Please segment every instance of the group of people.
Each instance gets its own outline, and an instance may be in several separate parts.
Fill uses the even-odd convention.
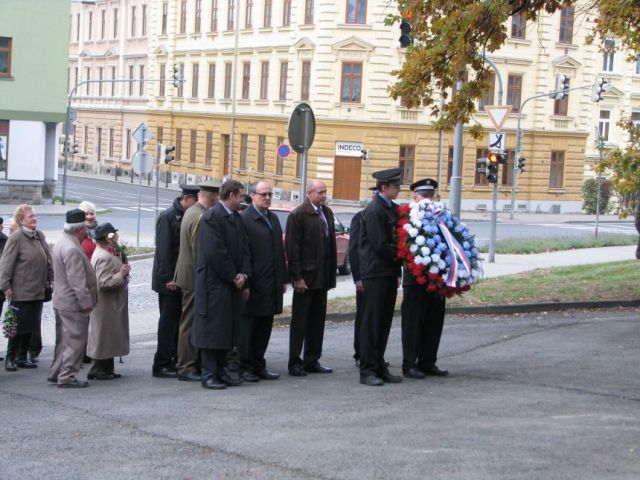
[[[6,238],[0,238],[0,243],[3,247],[0,259],[0,289],[17,319],[16,331],[8,340],[4,370],[11,372],[24,368],[37,368],[39,354],[42,349],[40,327],[43,303],[52,300],[55,317],[56,337],[54,356],[47,379],[61,388],[87,387],[88,382],[77,378],[84,359],[92,362],[87,379],[109,380],[121,377],[114,370],[114,357],[126,355],[129,351],[128,306],[127,288],[130,266],[118,244],[117,230],[109,223],[97,224],[94,204],[84,202],[66,213],[62,237],[51,251],[42,232],[37,229],[37,216],[34,208],[26,204],[18,206],[13,217],[18,228]]]
[[[290,329],[288,371],[291,376],[332,373],[332,369],[321,363],[328,291],[336,286],[337,254],[333,211],[326,205],[327,191],[325,183],[317,179],[309,183],[305,201],[289,213],[284,236],[278,217],[270,210],[274,187],[267,181],[258,181],[250,193],[250,203],[245,205],[244,185],[237,181],[229,180],[221,184],[210,180],[197,186],[182,186],[181,195],[158,216],[152,285],[159,298],[158,342],[152,369],[153,377],[199,382],[207,389],[222,389],[243,383],[278,379],[280,374],[267,368],[265,357],[275,315],[282,312],[283,296],[289,283],[293,285],[292,315]],[[398,217],[395,201],[400,191],[402,172],[399,168],[375,172],[376,186],[369,205],[353,217],[350,232],[349,257],[357,293],[357,309],[354,340],[355,358],[360,370],[360,383],[371,386],[402,382],[402,377],[392,374],[384,357],[394,311],[398,286],[402,283],[404,292],[402,310],[403,376],[419,380],[427,375],[446,376],[447,372],[436,367],[437,353],[443,324],[445,301],[418,284],[407,271],[403,276],[394,236]],[[432,198],[437,183],[429,178],[410,185],[416,199]],[[231,361],[237,357],[238,376],[234,376]]]
[[[331,367],[321,364],[328,291],[336,286],[337,256],[334,214],[326,204],[327,187],[320,179],[309,182],[305,201],[289,213],[284,233],[278,217],[270,210],[273,194],[271,182],[258,180],[247,197],[240,181],[205,181],[196,186],[184,185],[171,206],[158,215],[151,288],[157,293],[160,313],[152,376],[198,382],[207,389],[219,389],[262,380],[277,380],[281,374],[267,368],[265,357],[272,331],[274,316],[282,312],[287,284],[293,284],[293,295],[289,347],[288,372],[293,377],[332,373]],[[40,325],[43,303],[52,299],[56,325],[55,353],[47,380],[63,388],[88,386],[78,375],[83,360],[93,361],[87,379],[110,380],[121,377],[114,370],[114,359],[129,353],[128,284],[131,269],[113,224],[97,224],[94,204],[85,202],[66,213],[63,236],[50,251],[43,233],[37,229],[36,211],[30,205],[20,205],[15,212],[16,231],[0,238],[0,289],[18,318],[16,333],[8,342],[4,369],[36,368],[41,346]],[[390,169],[373,173],[376,182],[369,205],[352,217],[348,255],[357,294],[357,308],[354,336],[355,358],[362,384],[372,386],[402,382],[402,376],[392,374],[385,356],[399,285],[403,286],[402,315],[403,377],[415,379],[449,374],[435,365],[444,320],[445,300],[417,283],[398,257],[395,233],[398,219],[396,200],[400,191],[402,170]],[[432,198],[438,182],[426,178],[411,185],[415,200]]]

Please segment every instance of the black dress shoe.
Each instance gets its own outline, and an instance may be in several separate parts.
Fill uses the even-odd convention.
[[[260,381],[260,377],[253,373],[248,371],[241,371],[239,374],[239,378],[246,382],[253,383]]]
[[[92,360],[89,356],[85,355],[83,357],[82,363],[86,364],[90,364],[92,361]]]
[[[201,382],[202,387],[204,388],[218,390],[225,389],[227,385],[219,381],[214,377],[211,377]]]
[[[257,372],[257,375],[260,379],[265,380],[276,380],[280,378],[280,374],[276,372],[271,371],[264,369],[266,370],[261,370]]]
[[[37,364],[34,363],[28,360],[23,360],[19,361],[16,361],[15,364],[17,368],[26,369],[33,369],[37,368]]]
[[[392,374],[388,371],[381,373],[380,377],[384,382],[385,383],[401,383],[402,381],[402,377],[400,376]]]
[[[403,376],[406,378],[419,379],[423,379],[425,378],[425,374],[416,368],[412,367],[408,369],[403,369]]]
[[[8,358],[6,359],[5,360],[5,370],[9,372],[13,372],[17,371],[17,368],[14,360]]]
[[[304,367],[305,372],[313,373],[326,374],[333,373],[333,370],[331,368],[322,366],[318,361],[315,362]]]
[[[118,379],[122,377],[122,375],[117,373],[113,373],[111,374],[114,379]]]
[[[152,373],[153,377],[160,378],[176,378],[178,375],[176,371],[168,367],[159,367],[157,368],[153,368]]]
[[[47,377],[47,382],[52,383],[56,383],[57,385],[57,376],[55,377]]]
[[[361,376],[360,379],[360,383],[364,385],[371,386],[382,386],[384,385],[384,381],[380,378],[374,375],[368,375],[366,376]]]
[[[81,388],[88,387],[89,385],[87,381],[83,381],[76,379],[75,378],[72,382],[64,383],[60,383],[58,384],[58,388]]]
[[[199,381],[201,382],[202,380],[201,376],[194,372],[188,372],[190,373],[182,374],[178,374],[178,380],[183,381],[194,382]]]
[[[436,376],[441,377],[448,376],[449,374],[448,370],[443,370],[439,369],[436,365],[431,365],[431,366],[424,368],[419,369],[426,375],[429,376]]]
[[[302,377],[307,376],[307,374],[303,368],[302,365],[298,364],[289,368],[289,375],[291,376]]]
[[[227,373],[225,372],[226,373],[218,374],[217,376],[217,380],[221,382],[227,386],[238,386],[242,384],[244,380],[232,377]]]
[[[38,363],[39,361],[38,355],[28,353],[27,358],[27,360],[33,363]]]
[[[87,376],[87,379],[92,380],[112,380],[116,378],[113,374],[103,373],[92,373],[94,374],[89,373]]]

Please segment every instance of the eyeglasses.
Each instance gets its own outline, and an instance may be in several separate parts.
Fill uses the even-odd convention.
[[[264,198],[267,197],[272,197],[273,195],[273,193],[271,192],[252,192]]]

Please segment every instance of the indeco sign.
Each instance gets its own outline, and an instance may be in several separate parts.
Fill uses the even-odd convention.
[[[336,156],[347,157],[360,157],[363,144],[359,143],[351,142],[336,142]]]

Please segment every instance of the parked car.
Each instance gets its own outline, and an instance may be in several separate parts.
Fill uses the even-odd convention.
[[[349,275],[351,272],[348,256],[349,233],[348,228],[343,225],[338,218],[334,217],[334,223],[336,235],[337,261],[339,275]],[[278,204],[277,206],[273,206],[269,209],[278,217],[284,235],[286,228],[287,220],[291,211],[299,205],[297,204]]]

